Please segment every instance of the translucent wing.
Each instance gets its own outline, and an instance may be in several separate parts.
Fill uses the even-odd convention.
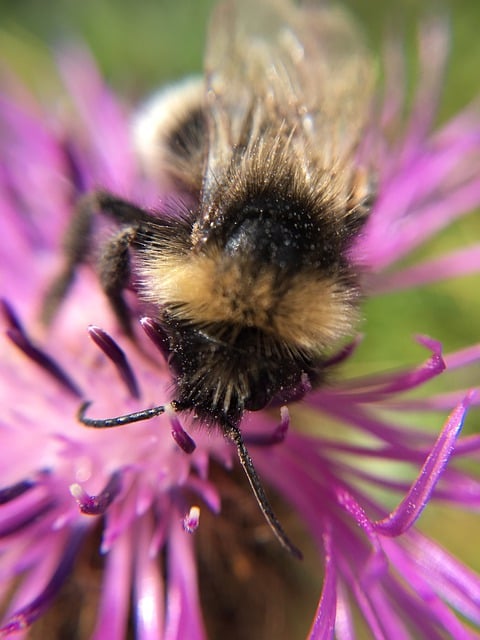
[[[340,167],[351,157],[368,114],[374,78],[374,66],[360,32],[350,16],[338,8],[325,4],[310,4],[295,5],[285,0],[232,0],[219,6],[211,23],[205,63],[207,90],[207,111],[209,119],[209,148],[204,185],[204,204],[209,200],[224,169],[239,161],[243,152],[256,154],[259,146],[284,135],[294,152],[308,165],[306,172]]]

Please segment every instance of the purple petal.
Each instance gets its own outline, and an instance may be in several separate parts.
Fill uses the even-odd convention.
[[[290,417],[288,409],[286,406],[280,408],[281,421],[271,433],[259,433],[249,432],[243,435],[246,444],[257,446],[272,446],[284,442],[288,432],[290,424]]]
[[[164,616],[164,587],[158,558],[150,553],[151,537],[153,533],[153,525],[150,513],[138,521],[136,528],[137,532],[134,574],[134,607],[136,636],[137,640],[157,640],[163,636]]]
[[[136,487],[131,485],[134,483],[130,481],[129,485],[125,486],[123,492],[124,497],[122,501],[114,501],[105,514],[106,518],[100,550],[102,554],[108,554],[115,546],[118,539],[129,531],[136,518],[137,514],[135,510],[136,500]]]
[[[336,615],[336,585],[337,579],[334,560],[332,556],[332,536],[331,527],[328,527],[324,534],[325,566],[323,587],[321,596],[309,636],[309,640],[326,640],[333,639],[334,635]]]
[[[56,139],[46,127],[44,117],[4,98],[0,98],[0,156],[2,160],[0,169],[1,179],[16,213],[17,224],[21,227],[33,255],[38,255],[39,250],[51,248],[64,224],[69,208],[70,186],[64,175],[64,158],[58,147]],[[40,194],[49,194],[41,198]],[[49,224],[44,224],[47,219]]]
[[[185,484],[185,487],[193,491],[202,498],[202,499],[208,506],[213,513],[219,514],[221,510],[221,499],[217,488],[214,484],[191,474]]]
[[[131,530],[125,530],[117,539],[107,555],[99,609],[95,629],[90,640],[117,640],[125,637],[125,632],[127,628],[130,602],[130,593],[132,574],[132,555],[135,543],[132,539]]]
[[[328,359],[325,362],[323,366],[326,367],[330,367],[337,366],[350,358],[354,353],[362,341],[364,336],[358,335],[353,341],[349,343],[339,351]]]
[[[469,619],[480,625],[480,576],[432,541],[416,532],[412,532],[409,542],[408,554],[418,564],[422,574],[442,598]]]
[[[357,244],[354,253],[359,252],[357,258],[376,272],[385,268],[423,242],[457,217],[473,209],[480,196],[478,176],[478,154],[480,135],[477,118],[472,125],[470,114],[466,113],[444,128],[435,138],[418,149],[417,157],[399,166],[391,166],[391,174],[380,187],[379,195],[362,237]],[[397,159],[398,153],[389,149],[389,155]],[[451,128],[457,132],[452,136]]]
[[[451,414],[447,422],[410,491],[397,508],[384,520],[375,523],[375,530],[384,535],[393,536],[398,536],[410,528],[422,512],[451,456],[458,436],[463,426],[464,419],[470,403],[470,395]]]
[[[401,577],[411,588],[416,597],[423,603],[423,611],[419,610],[427,625],[429,621],[439,630],[448,631],[449,637],[461,640],[472,640],[472,631],[465,628],[448,605],[440,599],[437,593],[436,574],[429,574],[428,568],[422,569],[416,562],[410,551],[406,552],[395,541],[385,540],[385,549]],[[422,553],[426,554],[423,559],[418,557],[426,565],[431,564],[432,569],[435,567],[440,568],[436,557],[437,547],[432,541],[427,541]],[[471,618],[478,622],[479,610],[477,599],[475,615]],[[414,607],[410,606],[410,611],[414,612]],[[445,637],[443,633],[435,637]],[[411,537],[409,544],[414,541]]]
[[[404,624],[409,624],[409,633],[406,637],[409,639],[413,637],[431,640],[445,640],[445,636],[439,624],[436,615],[429,609],[427,599],[422,599],[422,594],[412,593],[406,590],[404,583],[400,583],[394,577],[389,575],[384,581],[383,587],[387,593],[402,617],[399,621],[395,615],[389,621],[390,629],[387,629],[387,638],[395,637],[399,628],[404,632],[405,628]]]
[[[382,584],[372,585],[369,590],[368,595],[373,608],[384,631],[384,637],[389,640],[393,638],[396,640],[411,640],[412,636],[408,623],[408,609],[404,611],[398,608],[398,603],[390,597],[392,593],[383,586],[388,579]]]
[[[382,612],[387,638],[396,638],[398,633],[400,637],[413,638],[422,638],[430,640],[445,640],[445,636],[440,628],[437,620],[430,610],[428,600],[423,598],[418,594],[405,589],[405,585],[390,575],[384,580],[383,593],[379,593],[380,589],[374,594],[374,602],[380,600],[387,609],[387,613]]]
[[[356,580],[354,576],[350,576],[350,587],[353,593],[358,608],[365,619],[367,624],[370,637],[376,640],[392,640],[390,636],[384,633],[381,619],[370,596],[370,591],[366,591]],[[344,570],[345,573],[349,574]]]
[[[30,625],[41,616],[50,605],[72,569],[73,564],[84,536],[84,530],[78,527],[72,534],[65,545],[63,554],[58,565],[53,574],[39,595],[33,599],[30,603],[14,613],[0,629],[0,638],[10,638],[13,633],[23,630]]]
[[[441,343],[426,336],[418,336],[416,341],[431,351],[432,355],[419,367],[381,375],[366,376],[359,380],[350,380],[339,385],[340,390],[348,394],[348,401],[365,402],[376,402],[392,394],[396,394],[414,389],[420,386],[441,374],[446,368],[442,353],[442,347]]]
[[[21,494],[16,499],[4,504],[1,509],[0,532],[0,538],[4,538],[16,534],[51,512],[57,506],[57,501],[53,495],[45,491],[44,487],[37,486],[28,491]]]
[[[439,199],[416,209],[410,203],[408,207],[410,211],[409,219],[396,224],[397,231],[388,243],[384,239],[388,236],[385,230],[371,229],[365,244],[369,246],[368,265],[375,270],[381,270],[396,262],[419,246],[457,218],[468,213],[480,205],[480,181],[472,181]],[[375,218],[375,222],[383,216],[390,204],[378,202]],[[389,199],[394,195],[390,189]],[[419,174],[425,174],[421,170]],[[364,252],[368,252],[365,247]]]
[[[384,49],[383,56],[385,72],[384,77],[384,84],[381,103],[382,109],[381,115],[382,129],[386,129],[391,125],[398,127],[398,124],[402,119],[405,102],[406,74],[406,66],[405,49],[404,44],[398,36],[398,34],[392,33],[388,33],[384,43]]]
[[[36,486],[37,483],[33,480],[23,480],[4,488],[0,489],[0,505],[5,504],[25,493],[31,489]]]
[[[128,123],[126,117],[121,112],[118,101],[110,94],[101,78],[93,61],[86,51],[77,51],[71,54],[64,52],[58,63],[69,94],[74,100],[77,112],[86,131],[85,140],[91,143],[91,172],[89,189],[99,184],[106,188],[128,193],[131,188],[134,174]]]
[[[480,244],[469,247],[446,254],[439,258],[430,260],[414,266],[388,274],[378,276],[373,282],[372,293],[379,294],[406,289],[425,285],[440,281],[480,272]]]
[[[372,547],[372,551],[365,565],[362,569],[362,573],[357,577],[368,590],[374,583],[382,578],[386,573],[388,569],[386,559],[382,550],[379,538],[375,531],[374,525],[367,516],[364,510],[359,503],[349,492],[344,489],[337,489],[336,494],[338,502],[349,514],[353,516],[357,524],[363,531],[366,535]]]
[[[73,185],[75,194],[78,196],[87,192],[89,188],[88,179],[88,174],[86,162],[77,146],[73,140],[66,139],[61,146],[64,153],[66,168],[66,172]]]
[[[338,397],[332,397],[323,395],[320,402],[318,396],[315,402],[310,401],[314,398],[309,398],[309,404],[313,405],[343,422],[352,425],[357,428],[368,433],[372,434],[382,442],[403,446],[405,439],[405,429],[404,425],[396,425],[381,419],[355,402],[350,402],[341,395]],[[409,434],[412,444],[421,445],[431,443],[431,433],[423,433],[418,430],[410,430]]]
[[[336,615],[335,628],[336,638],[339,640],[355,640],[356,636],[355,629],[355,624],[353,618],[352,609],[348,600],[348,596],[342,583],[340,583],[337,588],[337,598]]]
[[[163,639],[168,640],[205,640],[206,636],[203,624],[199,599],[195,558],[193,550],[193,539],[185,533],[179,523],[172,523],[169,539],[168,552],[168,572],[169,578],[167,590],[166,624]]]
[[[456,351],[445,356],[445,360],[447,367],[447,369],[452,370],[466,367],[472,364],[476,364],[480,362],[480,345],[478,344]]]
[[[423,25],[418,37],[420,58],[419,62],[421,75],[417,84],[417,93],[413,101],[413,111],[410,117],[409,130],[406,134],[403,149],[403,158],[407,161],[414,157],[423,140],[427,137],[434,123],[442,89],[450,40],[448,27],[446,20],[434,19]]]
[[[398,411],[402,413],[412,412],[419,414],[419,412],[439,412],[443,413],[450,411],[464,399],[471,389],[462,389],[455,391],[436,394],[423,398],[394,398],[390,398],[382,402],[382,407],[389,410]],[[471,406],[479,406],[480,400],[477,396],[472,399]]]
[[[461,438],[458,442],[453,455],[458,456],[476,454],[480,453],[480,436],[476,435],[470,436],[465,436]],[[478,460],[478,454],[476,457]]]

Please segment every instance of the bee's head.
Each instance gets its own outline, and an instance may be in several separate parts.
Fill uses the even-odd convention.
[[[216,323],[204,328],[179,322],[165,316],[162,322],[168,338],[170,353],[169,364],[175,379],[175,399],[181,408],[194,411],[198,417],[210,423],[225,425],[238,423],[245,410],[260,410],[277,398],[283,401],[297,394],[305,375],[309,381],[316,382],[320,374],[317,363],[310,360],[306,354],[290,352],[283,343],[273,336],[255,327],[241,327]]]

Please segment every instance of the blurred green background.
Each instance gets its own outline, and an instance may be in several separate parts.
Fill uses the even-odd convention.
[[[93,53],[107,81],[125,100],[135,102],[163,83],[201,70],[206,24],[213,0],[114,0],[14,0],[0,0],[0,55],[15,60],[16,65],[33,84],[46,82],[48,52],[73,40],[85,42]],[[424,288],[417,291],[388,295],[367,302],[365,306],[365,340],[348,372],[354,374],[392,368],[424,359],[425,353],[411,339],[414,334],[428,334],[442,341],[447,352],[480,341],[480,314],[479,277],[469,277]],[[414,69],[417,28],[421,17],[433,12],[447,16],[451,24],[452,50],[439,117],[441,123],[480,94],[480,2],[476,0],[449,1],[426,3],[410,0],[388,3],[383,0],[351,0],[348,4],[364,25],[375,50],[379,51],[387,30],[394,25],[404,36],[410,68]],[[480,557],[477,543],[480,533],[480,518],[435,507],[426,511],[420,525],[432,533],[479,571]],[[480,237],[480,216],[476,212],[455,224],[416,255],[436,255],[449,248],[471,244]],[[480,429],[479,416],[473,414],[465,428],[475,431]],[[479,366],[470,380],[480,380]],[[434,423],[438,429],[441,417]]]
[[[130,0],[45,0],[0,0],[0,26],[2,31],[29,34],[41,42],[54,46],[72,38],[82,38],[92,49],[105,75],[117,89],[141,92],[168,79],[173,79],[193,70],[200,70],[207,20],[215,0],[143,0],[137,3]],[[411,50],[419,17],[434,13],[449,16],[453,35],[452,72],[448,79],[448,93],[444,109],[447,113],[475,95],[480,49],[478,30],[480,23],[480,7],[476,0],[418,2],[418,0],[398,0],[388,3],[378,0],[346,0],[345,4],[359,17],[371,39],[374,48],[383,40],[387,26],[394,26],[398,31],[403,30]]]

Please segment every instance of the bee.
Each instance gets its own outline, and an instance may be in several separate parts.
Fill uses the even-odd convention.
[[[371,177],[358,158],[359,145],[368,122],[374,81],[374,64],[355,21],[341,9],[327,4],[294,4],[286,0],[230,0],[218,6],[211,21],[203,78],[188,80],[155,96],[140,112],[135,123],[136,146],[146,173],[164,188],[179,194],[188,205],[168,213],[153,213],[106,192],[95,192],[81,202],[67,238],[66,266],[47,297],[44,316],[51,317],[67,291],[78,263],[84,261],[91,239],[93,216],[99,213],[115,221],[118,231],[103,248],[99,266],[100,282],[123,329],[131,335],[131,313],[123,294],[132,277],[130,255],[135,254],[135,276],[140,283],[140,297],[154,305],[167,347],[174,386],[172,406],[178,412],[190,412],[203,423],[219,428],[234,444],[263,513],[282,545],[296,555],[300,555],[276,519],[245,445],[240,427],[244,413],[299,397],[302,389],[323,384],[328,356],[357,327],[362,294],[359,274],[348,253],[367,219],[372,203]],[[124,416],[97,420],[86,416],[86,403],[78,413],[82,424],[103,429],[149,418],[166,410],[164,405]]]

